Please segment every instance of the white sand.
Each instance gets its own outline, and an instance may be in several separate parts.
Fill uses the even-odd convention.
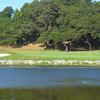
[[[0,54],[0,57],[3,57],[10,56],[10,54]]]

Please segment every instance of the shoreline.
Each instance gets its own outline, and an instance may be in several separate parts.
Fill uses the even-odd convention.
[[[26,66],[24,67],[28,66],[33,67],[31,66],[35,67],[33,66],[38,67],[49,67],[47,66],[52,67],[80,67],[78,66],[85,67],[100,67],[100,60],[0,60],[0,66],[24,66],[22,67]]]

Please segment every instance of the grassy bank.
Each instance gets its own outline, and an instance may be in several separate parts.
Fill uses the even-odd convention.
[[[2,57],[0,57],[0,65],[28,65],[43,66],[54,66],[52,65],[59,66],[57,65],[62,66],[100,66],[100,50],[96,51],[81,51],[67,52],[63,51],[51,50],[27,50],[11,49],[0,49],[0,53],[3,54],[11,54],[10,56]]]

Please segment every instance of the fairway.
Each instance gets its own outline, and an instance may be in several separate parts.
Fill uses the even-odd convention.
[[[14,50],[10,51],[3,51],[5,52],[1,51],[4,53],[8,53],[12,55],[5,57],[1,57],[0,60],[100,60],[100,51],[81,51],[79,52],[80,51],[74,52],[76,51],[72,52],[59,51],[53,50],[43,50],[39,51],[38,49],[38,51],[30,50],[19,50],[21,51],[17,50],[16,51]]]

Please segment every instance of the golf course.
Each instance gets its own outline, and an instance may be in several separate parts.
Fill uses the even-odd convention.
[[[10,54],[9,56],[1,57],[0,60],[100,60],[100,51],[84,51],[82,52],[76,51],[77,52],[73,51],[75,52],[70,52],[60,51],[54,50],[56,51],[52,50],[51,51],[49,50],[35,51],[31,50],[24,50],[20,51],[4,51],[1,53]]]
[[[33,50],[28,49],[24,50],[26,49],[22,49],[8,48],[9,49],[5,48],[0,48],[0,64],[5,61],[5,62],[10,61],[8,64],[7,65],[39,65],[39,66],[42,65],[42,66],[45,65],[49,66],[50,65],[64,65],[66,66],[71,65],[76,66],[74,65],[79,66],[80,65],[95,66],[99,66],[100,64],[100,52],[99,50],[95,51],[72,51],[68,52],[64,51],[52,50],[37,50],[31,49]],[[15,63],[13,64],[13,61]],[[10,62],[11,62],[12,62],[11,64]],[[6,65],[6,62],[5,64]]]
[[[0,0],[0,100],[100,100],[100,41],[100,0]]]

